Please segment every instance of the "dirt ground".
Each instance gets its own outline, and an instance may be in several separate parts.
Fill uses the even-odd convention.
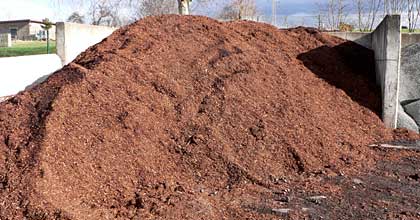
[[[402,151],[394,150],[384,150],[378,149],[378,152],[384,156],[384,160],[379,161],[373,170],[350,176],[343,173],[315,173],[303,178],[303,181],[292,182],[287,186],[283,186],[281,190],[268,192],[260,198],[261,202],[248,206],[252,211],[262,213],[270,213],[272,216],[266,219],[383,219],[420,219],[420,160],[419,153],[412,152],[414,156],[404,156],[396,160],[388,160],[387,155],[391,154],[399,155]],[[285,178],[282,182],[288,182]]]

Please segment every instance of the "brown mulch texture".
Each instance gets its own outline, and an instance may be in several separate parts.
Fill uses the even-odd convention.
[[[401,138],[418,138],[415,134],[402,130],[394,131],[386,128],[380,119],[380,94],[372,79],[374,75],[372,52],[356,45],[308,28],[279,30],[269,25],[246,21],[223,23],[205,17],[168,15],[147,18],[120,29],[102,42],[90,48],[71,63],[49,77],[47,81],[0,104],[0,219],[280,219],[272,210],[276,205],[267,202],[265,194],[292,187],[339,195],[342,190],[335,184],[320,184],[315,175],[320,173],[329,176],[356,175],[373,167],[382,157],[369,144]],[[301,219],[301,212],[289,218]]]

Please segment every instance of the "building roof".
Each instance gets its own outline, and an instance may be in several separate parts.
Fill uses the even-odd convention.
[[[15,23],[34,23],[43,24],[43,22],[42,21],[38,21],[29,19],[25,19],[21,20],[12,20],[4,21],[0,21],[0,24]],[[55,23],[52,24],[55,25]]]

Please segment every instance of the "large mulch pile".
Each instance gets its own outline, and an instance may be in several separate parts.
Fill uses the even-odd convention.
[[[373,166],[380,157],[367,145],[380,141],[416,137],[407,131],[386,129],[380,119],[380,94],[371,79],[373,75],[372,53],[366,49],[308,28],[279,30],[269,25],[246,21],[223,23],[203,17],[169,15],[147,18],[120,29],[99,44],[90,48],[71,63],[51,76],[43,83],[19,94],[0,104],[0,219],[279,219],[265,207],[275,208],[275,204],[258,205],[264,203],[262,193],[281,189],[292,181],[300,182],[302,188],[312,188],[311,184],[304,185],[312,174],[325,173],[332,175],[351,174]],[[335,187],[321,186],[319,191],[332,191]]]

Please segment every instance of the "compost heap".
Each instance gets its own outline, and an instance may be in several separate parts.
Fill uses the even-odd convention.
[[[222,23],[203,17],[173,15],[147,18],[120,29],[102,42],[90,48],[71,63],[52,75],[44,82],[0,104],[0,219],[246,219],[259,219],[263,214],[246,208],[259,192],[276,188],[279,178],[297,178],[327,169],[337,172],[351,172],[372,165],[377,158],[367,145],[382,140],[391,140],[395,136],[394,131],[386,129],[378,116],[380,102],[378,90],[369,78],[372,74],[372,52],[350,43],[321,33],[314,29],[299,28],[287,30],[279,30],[272,26],[248,21]]]

